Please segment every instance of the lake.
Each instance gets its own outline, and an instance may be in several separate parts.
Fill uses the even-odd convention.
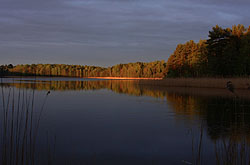
[[[124,165],[141,164],[146,165],[177,164],[249,164],[250,124],[250,99],[248,98],[250,91],[246,91],[242,97],[223,89],[203,89],[171,88],[142,85],[141,80],[105,80],[74,78],[30,77],[20,78],[1,78],[1,101],[0,105],[1,111],[1,142],[0,147],[2,164],[90,164]]]

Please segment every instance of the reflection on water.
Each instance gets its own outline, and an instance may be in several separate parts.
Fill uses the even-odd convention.
[[[42,129],[46,130],[48,126],[54,128],[53,133],[62,135],[58,146],[61,150],[58,154],[58,162],[62,163],[64,159],[93,159],[93,153],[96,157],[94,163],[99,164],[106,163],[115,164],[123,162],[131,164],[164,164],[167,162],[173,164],[179,164],[191,162],[195,164],[249,164],[250,126],[250,100],[245,90],[241,92],[244,93],[239,97],[235,97],[225,89],[216,90],[206,89],[198,89],[166,88],[143,85],[142,81],[124,80],[64,81],[55,79],[51,81],[40,78],[39,80],[33,79],[27,79],[23,81],[4,80],[1,86],[4,89],[6,98],[8,98],[8,89],[35,91],[45,96],[48,90],[52,92],[51,101],[47,107],[52,107],[53,111],[46,112],[47,117],[42,125]],[[157,101],[151,102],[158,98],[166,101],[165,105],[161,105]],[[185,135],[189,130],[193,131],[192,135],[187,137]],[[76,148],[75,142],[83,148],[81,151]],[[73,155],[71,157],[66,148],[71,148]],[[151,96],[149,97],[133,97],[135,96]],[[117,95],[112,92],[126,95]],[[42,99],[38,99],[37,102],[42,102]],[[79,133],[80,128],[84,133]],[[95,91],[91,94],[87,91]],[[108,89],[108,91],[99,89]],[[81,110],[83,106],[85,109]]]
[[[250,106],[250,100],[243,100],[236,98],[211,97],[205,97],[171,94],[167,94],[167,99],[168,103],[172,106],[176,114],[181,115],[185,115],[185,117],[190,117],[190,121],[195,117],[199,117],[206,121],[208,133],[211,139],[216,139],[222,137],[228,136],[229,135],[240,136],[244,134],[248,136],[249,132],[250,124],[250,114],[249,110]]]
[[[5,83],[1,85],[6,86],[13,86],[17,88],[22,88],[31,89],[35,88],[37,90],[44,90],[49,91],[47,90],[58,91],[79,90],[91,90],[108,89],[113,90],[111,91],[118,93],[122,93],[137,96],[148,96],[164,98],[167,94],[163,91],[159,90],[151,90],[139,85],[139,81],[137,80],[113,80],[91,81],[52,81],[30,80],[26,80],[24,81],[17,81],[9,83]],[[36,82],[35,86],[34,87],[33,83]]]

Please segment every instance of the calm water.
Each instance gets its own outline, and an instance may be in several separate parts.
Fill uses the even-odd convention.
[[[102,80],[71,78],[6,78],[1,80],[1,124],[1,162],[8,164],[55,164],[125,164],[151,164],[202,164],[233,164],[248,163],[249,158],[250,130],[250,102],[247,97],[235,97],[227,90],[215,91],[209,90],[205,91],[181,89],[164,88],[140,85],[139,81],[125,80]]]

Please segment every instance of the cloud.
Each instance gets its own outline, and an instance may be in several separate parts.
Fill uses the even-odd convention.
[[[83,63],[88,63],[96,65],[112,65],[108,62],[104,64],[99,59],[111,58],[115,59],[114,63],[119,63],[125,59],[128,61],[149,61],[165,59],[174,51],[176,45],[191,39],[198,41],[207,37],[208,30],[213,26],[217,24],[228,27],[239,23],[247,25],[249,21],[249,11],[247,7],[250,3],[245,0],[240,1],[224,0],[217,1],[213,0],[207,1],[203,0],[180,0],[176,1],[156,0],[73,0],[69,1],[63,0],[44,0],[30,1],[32,0],[20,1],[7,1],[1,2],[0,11],[0,55],[2,63],[12,61],[20,63],[36,63],[43,59],[43,54],[37,51],[45,51],[47,56],[52,57],[57,60],[51,62],[56,63],[66,62],[70,58],[71,62],[79,64]],[[19,61],[13,58],[21,54],[24,58],[33,55],[37,57],[31,60],[30,59]],[[127,55],[131,58],[127,60]],[[67,57],[65,52],[69,53]]]

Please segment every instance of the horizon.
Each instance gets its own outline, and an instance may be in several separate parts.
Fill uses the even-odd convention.
[[[167,61],[168,57],[172,54],[178,44],[182,44],[190,40],[198,41],[201,39],[207,39],[209,31],[217,24],[223,27],[231,27],[236,24],[248,25],[250,19],[248,6],[250,2],[243,0],[239,2],[235,2],[231,0],[212,1],[208,2],[195,0],[183,1],[170,1],[166,2],[162,0],[154,1],[149,0],[143,1],[139,0],[117,1],[109,0],[99,1],[101,0],[84,1],[74,0],[69,2],[64,0],[55,0],[49,1],[31,1],[19,2],[21,1],[2,2],[0,9],[0,21],[2,26],[0,30],[1,37],[0,50],[1,63],[4,64],[66,64],[108,67],[119,64],[133,63],[138,62]]]
[[[27,64],[29,63],[25,63],[15,64],[9,63],[7,64],[0,64],[0,66],[3,65],[10,65],[10,64],[14,66],[21,65],[33,65],[31,64],[37,65],[41,64],[44,65],[48,65],[46,64],[51,65],[71,65],[71,66],[75,65],[86,66],[82,64],[74,64],[58,63],[31,63]],[[122,65],[132,63],[147,63],[159,61],[164,61],[165,63],[168,61],[164,60],[156,60],[154,61],[144,62],[140,61],[132,62],[124,63],[120,63],[112,64],[108,66],[91,65],[85,65],[88,66],[101,67],[106,68],[111,67],[116,65],[120,65],[120,64]]]

